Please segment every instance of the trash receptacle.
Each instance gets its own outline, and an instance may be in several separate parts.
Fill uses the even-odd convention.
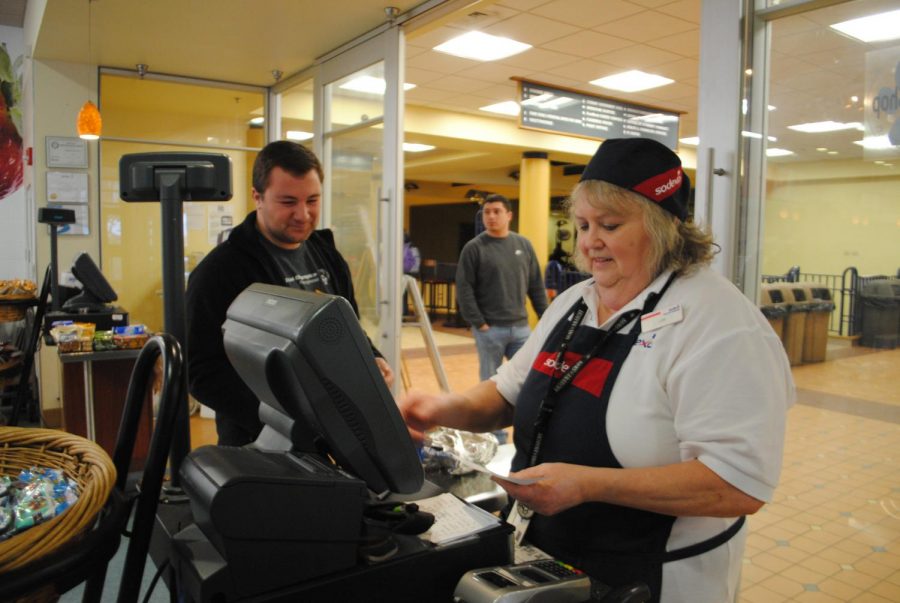
[[[870,281],[863,286],[860,292],[862,332],[859,344],[866,347],[894,349],[900,342],[900,279],[879,279]]]
[[[789,288],[791,283],[774,283],[765,285],[763,289],[773,304],[784,309],[784,323],[782,333],[782,342],[791,366],[802,364],[803,344],[805,333],[806,305],[802,303],[794,303],[794,298]]]
[[[826,359],[829,323],[834,306],[829,289],[811,284],[807,284],[800,287],[791,287],[795,302],[804,301],[807,310],[806,318],[802,359],[804,363],[822,362]],[[803,300],[799,300],[798,296],[802,290]]]
[[[760,306],[761,313],[765,316],[776,335],[783,341],[784,325],[787,308],[780,291],[773,289],[771,285],[764,284],[762,288]]]

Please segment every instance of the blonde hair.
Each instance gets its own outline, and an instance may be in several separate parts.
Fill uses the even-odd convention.
[[[585,180],[575,186],[567,202],[569,215],[574,220],[572,213],[575,200],[581,199],[596,209],[627,216],[640,212],[645,230],[651,242],[648,258],[650,273],[655,276],[669,269],[685,274],[710,263],[716,250],[711,235],[692,223],[682,221],[655,203],[632,191],[604,181],[596,180]],[[587,271],[589,264],[576,244],[575,249],[575,264],[579,269]]]

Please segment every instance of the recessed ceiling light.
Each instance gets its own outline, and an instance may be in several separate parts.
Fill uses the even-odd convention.
[[[748,104],[747,99],[742,99],[742,114],[746,116]],[[767,110],[770,111],[775,111],[776,107],[772,105],[767,105]]]
[[[767,157],[777,157],[793,155],[794,153],[786,149],[776,148],[767,148],[766,153]]]
[[[850,122],[846,123],[827,120],[828,121],[812,122],[787,126],[789,129],[806,133],[819,133],[839,131],[853,129],[859,129],[863,126],[858,122]]]
[[[288,130],[285,135],[288,140],[301,141],[312,139],[314,136],[314,134],[309,132],[293,130]]]
[[[259,116],[259,117],[250,118],[249,123],[252,125],[258,126],[263,124],[264,122],[264,117]]]
[[[659,87],[673,83],[674,80],[657,75],[647,73],[637,70],[632,70],[593,80],[589,83],[596,86],[625,92],[635,92]]]
[[[423,144],[419,143],[410,143],[404,142],[402,146],[405,152],[422,152],[431,150],[436,147],[432,145]]]
[[[693,137],[689,137],[678,139],[683,144],[694,146],[698,146],[700,141],[699,137],[695,136]]]
[[[882,150],[896,148],[890,141],[887,135],[878,136],[866,137],[862,140],[858,141],[854,141],[854,143],[863,147],[869,150]]]
[[[523,52],[533,46],[509,38],[491,35],[480,31],[471,31],[446,41],[432,49],[436,51],[464,58],[482,61],[491,61],[505,58]]]
[[[479,110],[506,115],[516,116],[519,114],[520,110],[519,104],[515,101],[510,100],[485,106],[479,108]]]
[[[386,84],[384,79],[372,76],[364,75],[350,80],[339,86],[342,89],[350,90],[360,92],[383,95],[385,92]],[[409,90],[416,87],[415,84],[408,83],[404,83],[404,90]]]
[[[900,9],[867,16],[830,25],[830,27],[844,34],[866,43],[887,41],[900,38]]]
[[[829,155],[837,155],[838,153],[838,152],[833,150],[826,153]]]
[[[816,151],[821,152],[825,152],[829,150],[825,147],[818,147],[817,146]]]
[[[762,139],[762,135],[758,133],[750,131],[742,131],[741,133],[743,137],[757,139]],[[767,136],[767,140],[770,142],[777,142],[777,137],[771,136]]]

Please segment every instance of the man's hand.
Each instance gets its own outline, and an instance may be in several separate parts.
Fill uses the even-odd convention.
[[[484,324],[482,324],[478,329],[479,331],[484,332],[489,330],[490,328],[490,326],[486,323]]]
[[[394,382],[394,375],[393,371],[390,366],[384,358],[379,357],[375,357],[375,362],[381,373],[389,390],[392,387]]]

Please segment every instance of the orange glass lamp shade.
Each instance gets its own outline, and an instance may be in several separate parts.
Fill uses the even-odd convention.
[[[96,105],[92,101],[87,101],[83,106],[80,111],[77,118],[77,131],[80,138],[90,140],[95,140],[100,137],[102,130],[102,121],[100,113]]]

